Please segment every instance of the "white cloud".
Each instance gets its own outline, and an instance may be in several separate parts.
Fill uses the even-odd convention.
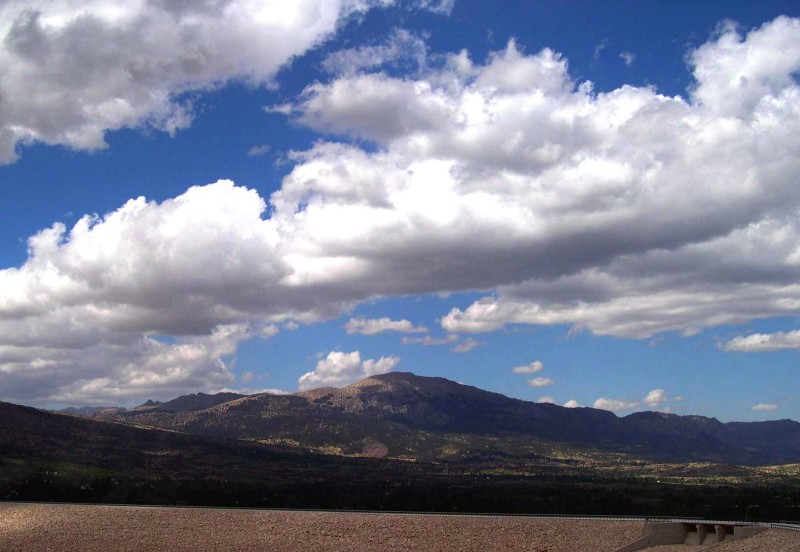
[[[593,407],[597,409],[609,410],[610,411],[617,412],[634,409],[638,406],[638,402],[635,401],[631,402],[626,402],[621,400],[604,398],[605,397],[600,397],[594,402]]]
[[[271,146],[267,144],[260,145],[254,146],[248,150],[247,155],[250,157],[260,157],[266,154],[271,150]]]
[[[465,353],[485,344],[484,342],[469,338],[459,341],[459,336],[455,334],[449,334],[443,337],[437,338],[430,335],[426,335],[421,337],[403,337],[400,342],[405,345],[416,344],[426,346],[438,346],[456,344],[450,349],[454,352],[459,353]]]
[[[453,352],[460,353],[465,353],[471,351],[477,347],[485,343],[471,338],[466,338],[459,343],[451,349]]]
[[[800,48],[797,37],[800,30],[800,19],[784,17],[778,17],[771,23],[748,33],[745,41],[739,33],[734,22],[726,22],[721,29],[717,40],[704,44],[692,53],[691,60],[698,83],[693,92],[695,100],[720,115],[743,118],[772,115],[769,104],[789,100],[796,94],[795,73],[798,69],[798,52]]]
[[[146,126],[172,133],[191,124],[193,114],[192,98],[185,93],[211,89],[234,79],[256,84],[269,83],[279,68],[332,34],[343,17],[386,2],[363,0],[314,0],[278,1],[222,0],[210,2],[177,2],[157,0],[118,3],[109,0],[11,0],[4,3],[0,18],[0,97],[4,98],[0,121],[0,162],[13,162],[17,145],[35,142],[64,145],[74,149],[93,150],[106,147],[105,134],[108,130]]]
[[[798,312],[800,287],[788,276],[800,262],[798,213],[800,198],[793,183],[800,172],[800,144],[791,138],[800,130],[800,89],[792,76],[800,67],[800,24],[782,17],[742,37],[729,30],[690,56],[698,82],[689,98],[660,96],[653,88],[624,87],[596,94],[589,83],[576,84],[570,78],[564,58],[549,50],[524,56],[513,42],[479,66],[464,53],[451,56],[448,65],[416,79],[394,78],[382,73],[344,77],[309,87],[295,107],[298,119],[316,129],[378,142],[376,154],[345,145],[321,144],[304,155],[273,201],[289,212],[308,197],[316,198],[314,217],[344,212],[361,217],[365,230],[348,235],[348,252],[379,251],[366,236],[382,235],[397,248],[385,263],[416,292],[432,280],[451,290],[497,288],[493,295],[464,310],[455,309],[441,320],[450,332],[493,331],[508,323],[577,325],[599,334],[641,338],[669,330],[696,332],[702,328]],[[711,99],[751,93],[758,90],[758,101],[739,102],[750,110],[718,109]],[[725,69],[766,84],[740,88],[721,73]],[[777,42],[784,46],[779,62],[762,62]],[[425,262],[434,252],[449,263]],[[739,56],[760,61],[738,66]]]
[[[272,337],[276,335],[280,332],[280,328],[275,324],[265,324],[260,327],[258,334],[261,338],[268,338]]]
[[[696,83],[689,98],[662,96],[653,88],[626,86],[602,93],[572,81],[565,58],[548,49],[527,56],[513,42],[480,64],[463,52],[450,56],[444,65],[407,78],[357,73],[310,86],[289,111],[313,128],[375,142],[368,147],[324,142],[291,157],[296,166],[268,199],[226,181],[195,188],[159,204],[139,198],[102,217],[86,216],[71,228],[59,223],[30,238],[27,262],[0,272],[0,388],[5,399],[42,400],[85,388],[82,396],[108,398],[135,392],[128,374],[151,362],[154,377],[134,380],[158,382],[159,357],[186,353],[164,381],[164,389],[227,385],[231,376],[223,358],[236,348],[214,358],[207,342],[218,328],[236,326],[248,340],[270,325],[334,318],[368,298],[487,289],[488,296],[442,317],[441,324],[452,337],[403,338],[406,343],[456,344],[456,334],[496,330],[507,324],[566,324],[598,334],[642,338],[666,331],[686,331],[800,312],[800,288],[796,276],[800,260],[800,90],[794,76],[800,68],[800,19],[778,18],[743,37],[727,29],[690,55]],[[13,57],[0,80],[6,119],[18,128],[36,127],[34,140],[85,147],[101,145],[103,130],[141,123],[142,113],[173,109],[174,96],[144,93],[145,103],[113,122],[100,112],[66,117],[63,125],[16,123],[35,112],[14,102],[37,101],[38,89],[24,92],[28,77],[16,76],[28,44],[7,38],[0,55]],[[247,79],[267,79],[304,40],[282,42],[277,54],[255,39],[231,57],[212,58],[195,70],[182,45],[136,58],[156,90],[174,91],[175,79],[193,86],[227,77],[241,55],[254,56]],[[136,45],[137,30],[151,24],[147,3],[99,19],[112,50],[92,75],[69,73],[101,99],[129,93],[102,73],[134,69],[118,46],[122,28]],[[318,19],[287,22],[310,44],[335,27],[344,5],[322,2]],[[50,32],[44,43],[60,45],[77,21],[65,7],[62,19],[42,16],[18,33]],[[218,16],[218,3],[190,19],[215,24],[214,37],[237,42],[244,36]],[[72,112],[73,84],[53,87],[56,108],[34,110],[41,118]],[[46,69],[66,78],[71,49],[55,60],[28,61],[33,79]],[[250,28],[261,23],[232,7],[229,16]],[[15,19],[20,4],[11,2],[1,17]],[[194,43],[199,56],[206,36],[201,28]],[[5,133],[6,145],[12,149],[21,135]],[[184,40],[170,31],[164,40]]]
[[[666,393],[663,389],[652,389],[647,395],[642,402],[653,408],[657,407],[664,402],[668,401]]]
[[[536,360],[526,365],[517,366],[512,369],[512,373],[517,374],[529,374],[536,373],[542,371],[544,367],[542,361]]]
[[[45,398],[51,403],[72,404],[125,404],[142,396],[164,399],[172,398],[190,389],[216,389],[225,387],[234,381],[235,377],[225,358],[235,353],[238,343],[252,337],[252,332],[246,327],[240,325],[218,326],[209,336],[160,339],[152,337],[122,337],[93,344],[88,348],[46,345],[24,346],[1,346],[0,351],[4,371],[2,375],[4,397],[26,400]]]
[[[368,319],[361,317],[351,318],[345,325],[345,329],[348,334],[352,334],[373,335],[387,331],[405,333],[423,333],[428,332],[427,328],[420,326],[415,326],[409,321],[404,319],[400,320],[392,320],[388,317],[384,317],[379,319]]]
[[[459,338],[457,335],[451,334],[441,338],[435,338],[429,335],[414,338],[410,337],[403,337],[400,342],[405,345],[412,344],[419,344],[425,346],[436,346],[452,344],[458,342]]]
[[[326,358],[319,361],[314,371],[306,373],[298,379],[298,386],[301,391],[318,387],[333,386],[337,387],[346,385],[367,377],[390,372],[398,363],[400,359],[394,356],[382,357],[377,360],[370,359],[362,360],[359,350],[350,353],[336,352],[330,352]]]
[[[630,67],[634,63],[636,56],[632,53],[628,51],[622,51],[620,54],[620,58],[622,59],[626,66]]]
[[[762,334],[758,333],[745,336],[738,336],[729,341],[721,347],[724,351],[735,352],[763,352],[789,349],[800,350],[800,329],[788,332],[778,332],[771,334]]]
[[[578,400],[573,399],[571,399],[564,403],[564,407],[569,408],[578,408],[583,406],[577,401]]]
[[[414,64],[416,70],[422,70],[427,64],[427,46],[423,39],[404,29],[395,29],[384,43],[378,46],[366,46],[338,51],[328,55],[323,62],[323,67],[330,72],[340,74],[354,74],[366,69],[375,69],[387,64],[397,65],[409,61]]]
[[[768,403],[763,403],[752,406],[752,411],[773,411],[778,409],[780,407],[776,404]]]
[[[455,5],[456,0],[418,0],[417,5],[420,9],[425,9],[435,13],[446,15],[450,15]]]
[[[603,51],[608,47],[610,43],[609,39],[604,38],[595,46],[593,54],[593,58],[596,62],[600,57]]]
[[[541,396],[537,401],[537,403],[544,404],[556,404],[557,401],[551,396]]]
[[[531,380],[527,380],[527,384],[533,387],[539,387],[548,386],[554,384],[555,382],[554,380],[548,377],[537,377]]]
[[[274,255],[275,229],[260,218],[265,204],[255,193],[223,181],[215,185],[190,189],[180,197],[157,204],[136,198],[105,217],[84,216],[69,231],[59,223],[29,239],[29,259],[22,267],[0,270],[0,384],[4,399],[24,401],[122,401],[134,396],[174,396],[191,390],[219,388],[230,383],[233,377],[224,356],[234,355],[239,341],[269,337],[279,330],[270,320],[278,321],[286,317],[286,297],[275,287],[287,273],[283,262]]]

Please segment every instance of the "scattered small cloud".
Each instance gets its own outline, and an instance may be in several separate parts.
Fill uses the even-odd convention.
[[[634,63],[636,56],[632,53],[628,51],[622,51],[620,54],[620,58],[622,59],[626,66],[630,67]]]
[[[421,337],[409,337],[405,336],[401,339],[401,343],[407,345],[414,344],[426,346],[433,346],[454,345],[450,350],[456,353],[466,353],[478,347],[486,344],[486,342],[477,340],[473,338],[467,338],[461,341],[457,334],[449,334],[443,337],[434,337],[430,335],[426,335]],[[427,329],[422,330],[427,332]]]
[[[394,356],[382,357],[377,360],[372,359],[362,360],[360,352],[356,351],[348,353],[335,351],[328,354],[326,358],[319,361],[314,371],[306,373],[298,379],[298,386],[300,390],[306,390],[314,388],[329,386],[343,386],[373,375],[388,373],[399,363],[400,359]]]
[[[538,377],[527,381],[527,384],[533,387],[542,387],[551,385],[555,383],[555,380],[547,377]]]
[[[426,327],[420,326],[415,326],[409,321],[405,319],[399,320],[393,320],[387,317],[376,319],[368,319],[361,317],[356,318],[351,318],[344,326],[347,334],[351,334],[374,335],[385,332],[416,333],[424,333],[429,331]]]
[[[425,346],[436,346],[452,344],[458,341],[459,339],[458,335],[454,334],[450,334],[441,338],[435,338],[429,335],[422,337],[403,337],[400,342],[405,345],[413,344],[417,344]]]
[[[419,70],[423,69],[427,62],[427,46],[424,39],[405,29],[395,29],[383,44],[375,46],[365,46],[337,51],[327,56],[323,62],[324,69],[331,73],[342,75],[351,75],[364,70],[373,69],[386,65],[398,65],[410,62]]]
[[[775,411],[780,407],[776,404],[772,403],[759,403],[761,404],[754,405],[751,409],[754,411]]]
[[[542,361],[536,360],[526,365],[517,366],[512,369],[512,373],[517,374],[529,374],[536,373],[542,371],[544,367]]]
[[[541,396],[537,401],[538,403],[555,404],[556,404],[556,400],[551,396]]]
[[[246,371],[241,374],[240,379],[243,383],[248,383],[252,382],[255,376],[253,372],[251,371]]]
[[[668,400],[666,393],[663,389],[652,389],[643,400],[644,403],[651,407],[656,407]]]
[[[300,326],[297,322],[293,321],[289,321],[284,324],[284,329],[288,330],[289,331],[293,331],[298,330]]]
[[[597,409],[610,410],[608,411],[617,412],[635,409],[639,402],[634,401],[630,402],[614,399],[609,399],[604,397],[600,397],[594,402],[593,407]]]
[[[267,144],[260,145],[254,146],[248,150],[247,155],[249,157],[261,157],[267,153],[271,150],[271,146]]]
[[[453,352],[460,353],[465,353],[470,351],[479,346],[480,346],[486,343],[479,341],[472,338],[467,338],[462,341],[455,346],[451,349]]]
[[[279,333],[280,329],[277,325],[273,324],[267,324],[260,328],[258,332],[258,335],[263,338],[271,338]]]
[[[294,112],[294,106],[290,103],[286,103],[282,104],[279,104],[263,106],[264,111],[269,114],[279,114],[289,116]]]
[[[608,38],[604,38],[595,46],[593,54],[593,58],[596,62],[599,59],[602,52],[605,49],[609,46],[610,42]]]
[[[450,16],[457,0],[417,0],[416,6],[421,9],[427,10],[433,13]]]
[[[747,336],[737,336],[720,347],[727,352],[742,352],[746,353],[759,352],[763,352],[792,349],[800,350],[800,330],[785,332],[778,332],[770,334],[755,333]]]
[[[576,399],[571,399],[564,403],[564,407],[569,408],[578,408],[583,406],[584,405],[580,404]]]

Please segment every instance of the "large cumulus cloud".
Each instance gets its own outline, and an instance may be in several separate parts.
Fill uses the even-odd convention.
[[[705,327],[800,312],[799,250],[800,92],[795,76],[800,67],[800,20],[780,18],[742,36],[729,25],[689,57],[696,81],[687,97],[666,97],[653,88],[624,87],[601,93],[571,79],[566,60],[551,49],[528,55],[515,42],[478,64],[464,52],[450,56],[445,65],[404,78],[352,70],[328,82],[311,85],[289,110],[297,121],[316,129],[372,142],[368,148],[329,140],[294,156],[295,167],[269,199],[225,181],[193,189],[160,205],[137,199],[101,219],[86,217],[70,230],[58,224],[30,239],[30,257],[23,266],[0,272],[0,386],[35,394],[30,383],[39,374],[58,374],[41,396],[57,395],[76,385],[95,389],[98,397],[124,385],[133,359],[157,355],[149,376],[154,382],[167,364],[216,381],[231,377],[224,359],[237,341],[261,334],[262,326],[288,319],[315,321],[336,315],[360,301],[379,296],[462,290],[487,290],[486,296],[465,309],[443,313],[442,324],[450,333],[491,331],[510,323],[569,324],[600,334],[641,338],[672,329],[690,334]],[[58,369],[68,351],[93,360],[76,369]],[[182,347],[199,352],[195,363],[174,352]]]
[[[14,161],[18,143],[42,142],[89,150],[105,147],[105,132],[125,127],[151,126],[171,133],[190,124],[193,112],[190,99],[180,97],[184,92],[212,88],[232,78],[255,84],[267,83],[281,66],[331,35],[341,17],[385,2],[365,0],[297,0],[293,2],[241,0],[137,0],[129,2],[110,2],[106,0],[10,0],[0,10],[0,163]]]
[[[280,318],[293,310],[275,296],[278,281],[287,273],[277,256],[275,232],[259,218],[265,205],[259,195],[224,181],[215,185],[190,189],[181,196],[158,205],[138,198],[102,218],[85,216],[68,232],[62,223],[29,238],[29,259],[21,268],[0,270],[0,379],[5,397],[26,400],[48,397],[54,400],[122,400],[147,393],[159,395],[194,388],[224,387],[234,379],[225,357],[233,354],[239,341],[273,333],[275,328],[265,322],[274,313]]]
[[[314,128],[373,141],[381,147],[376,154],[346,145],[323,144],[308,153],[273,199],[282,213],[307,204],[306,221],[320,220],[339,212],[360,223],[358,232],[326,236],[312,241],[383,267],[398,292],[492,288],[494,292],[465,310],[453,309],[441,322],[451,332],[490,331],[509,323],[572,324],[602,334],[642,338],[668,329],[692,333],[699,328],[798,311],[798,210],[800,199],[795,183],[800,170],[800,91],[795,78],[800,65],[800,21],[782,17],[742,36],[731,23],[688,57],[696,81],[687,97],[663,97],[656,89],[626,86],[607,92],[594,93],[591,83],[575,83],[568,74],[567,61],[549,49],[526,56],[513,41],[482,65],[476,65],[465,52],[450,57],[447,67],[410,80],[379,73],[351,75],[309,87],[295,109],[295,118]]]

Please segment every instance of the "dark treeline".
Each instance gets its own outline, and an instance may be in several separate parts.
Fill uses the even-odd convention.
[[[95,476],[91,477],[37,472],[30,472],[21,477],[0,479],[0,500],[132,504],[320,509],[538,514],[670,516],[753,521],[799,520],[800,490],[794,487],[663,485],[648,483],[600,483],[539,481],[531,478],[514,477],[458,476],[451,479],[440,477],[401,481],[391,479],[383,481],[368,477],[358,480],[326,482],[227,481]]]

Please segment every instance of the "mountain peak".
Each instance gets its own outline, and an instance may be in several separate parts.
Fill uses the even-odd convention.
[[[417,390],[428,389],[432,391],[447,388],[460,388],[477,389],[442,377],[430,376],[422,376],[409,372],[391,372],[387,373],[371,376],[349,385],[348,388],[362,388],[377,384],[393,386],[409,386]]]
[[[201,410],[213,407],[223,403],[243,398],[247,395],[230,392],[222,392],[214,394],[208,394],[202,393],[191,394],[180,396],[164,403],[160,405],[160,410],[171,411],[190,411]]]
[[[434,378],[416,375],[410,372],[389,372],[384,374],[373,375],[348,385],[347,387],[357,388],[371,385],[375,383],[385,383],[398,384],[402,383],[409,384],[418,384],[430,380],[443,378]]]
[[[155,407],[159,406],[163,404],[161,401],[155,401],[151,399],[149,399],[139,407]]]

